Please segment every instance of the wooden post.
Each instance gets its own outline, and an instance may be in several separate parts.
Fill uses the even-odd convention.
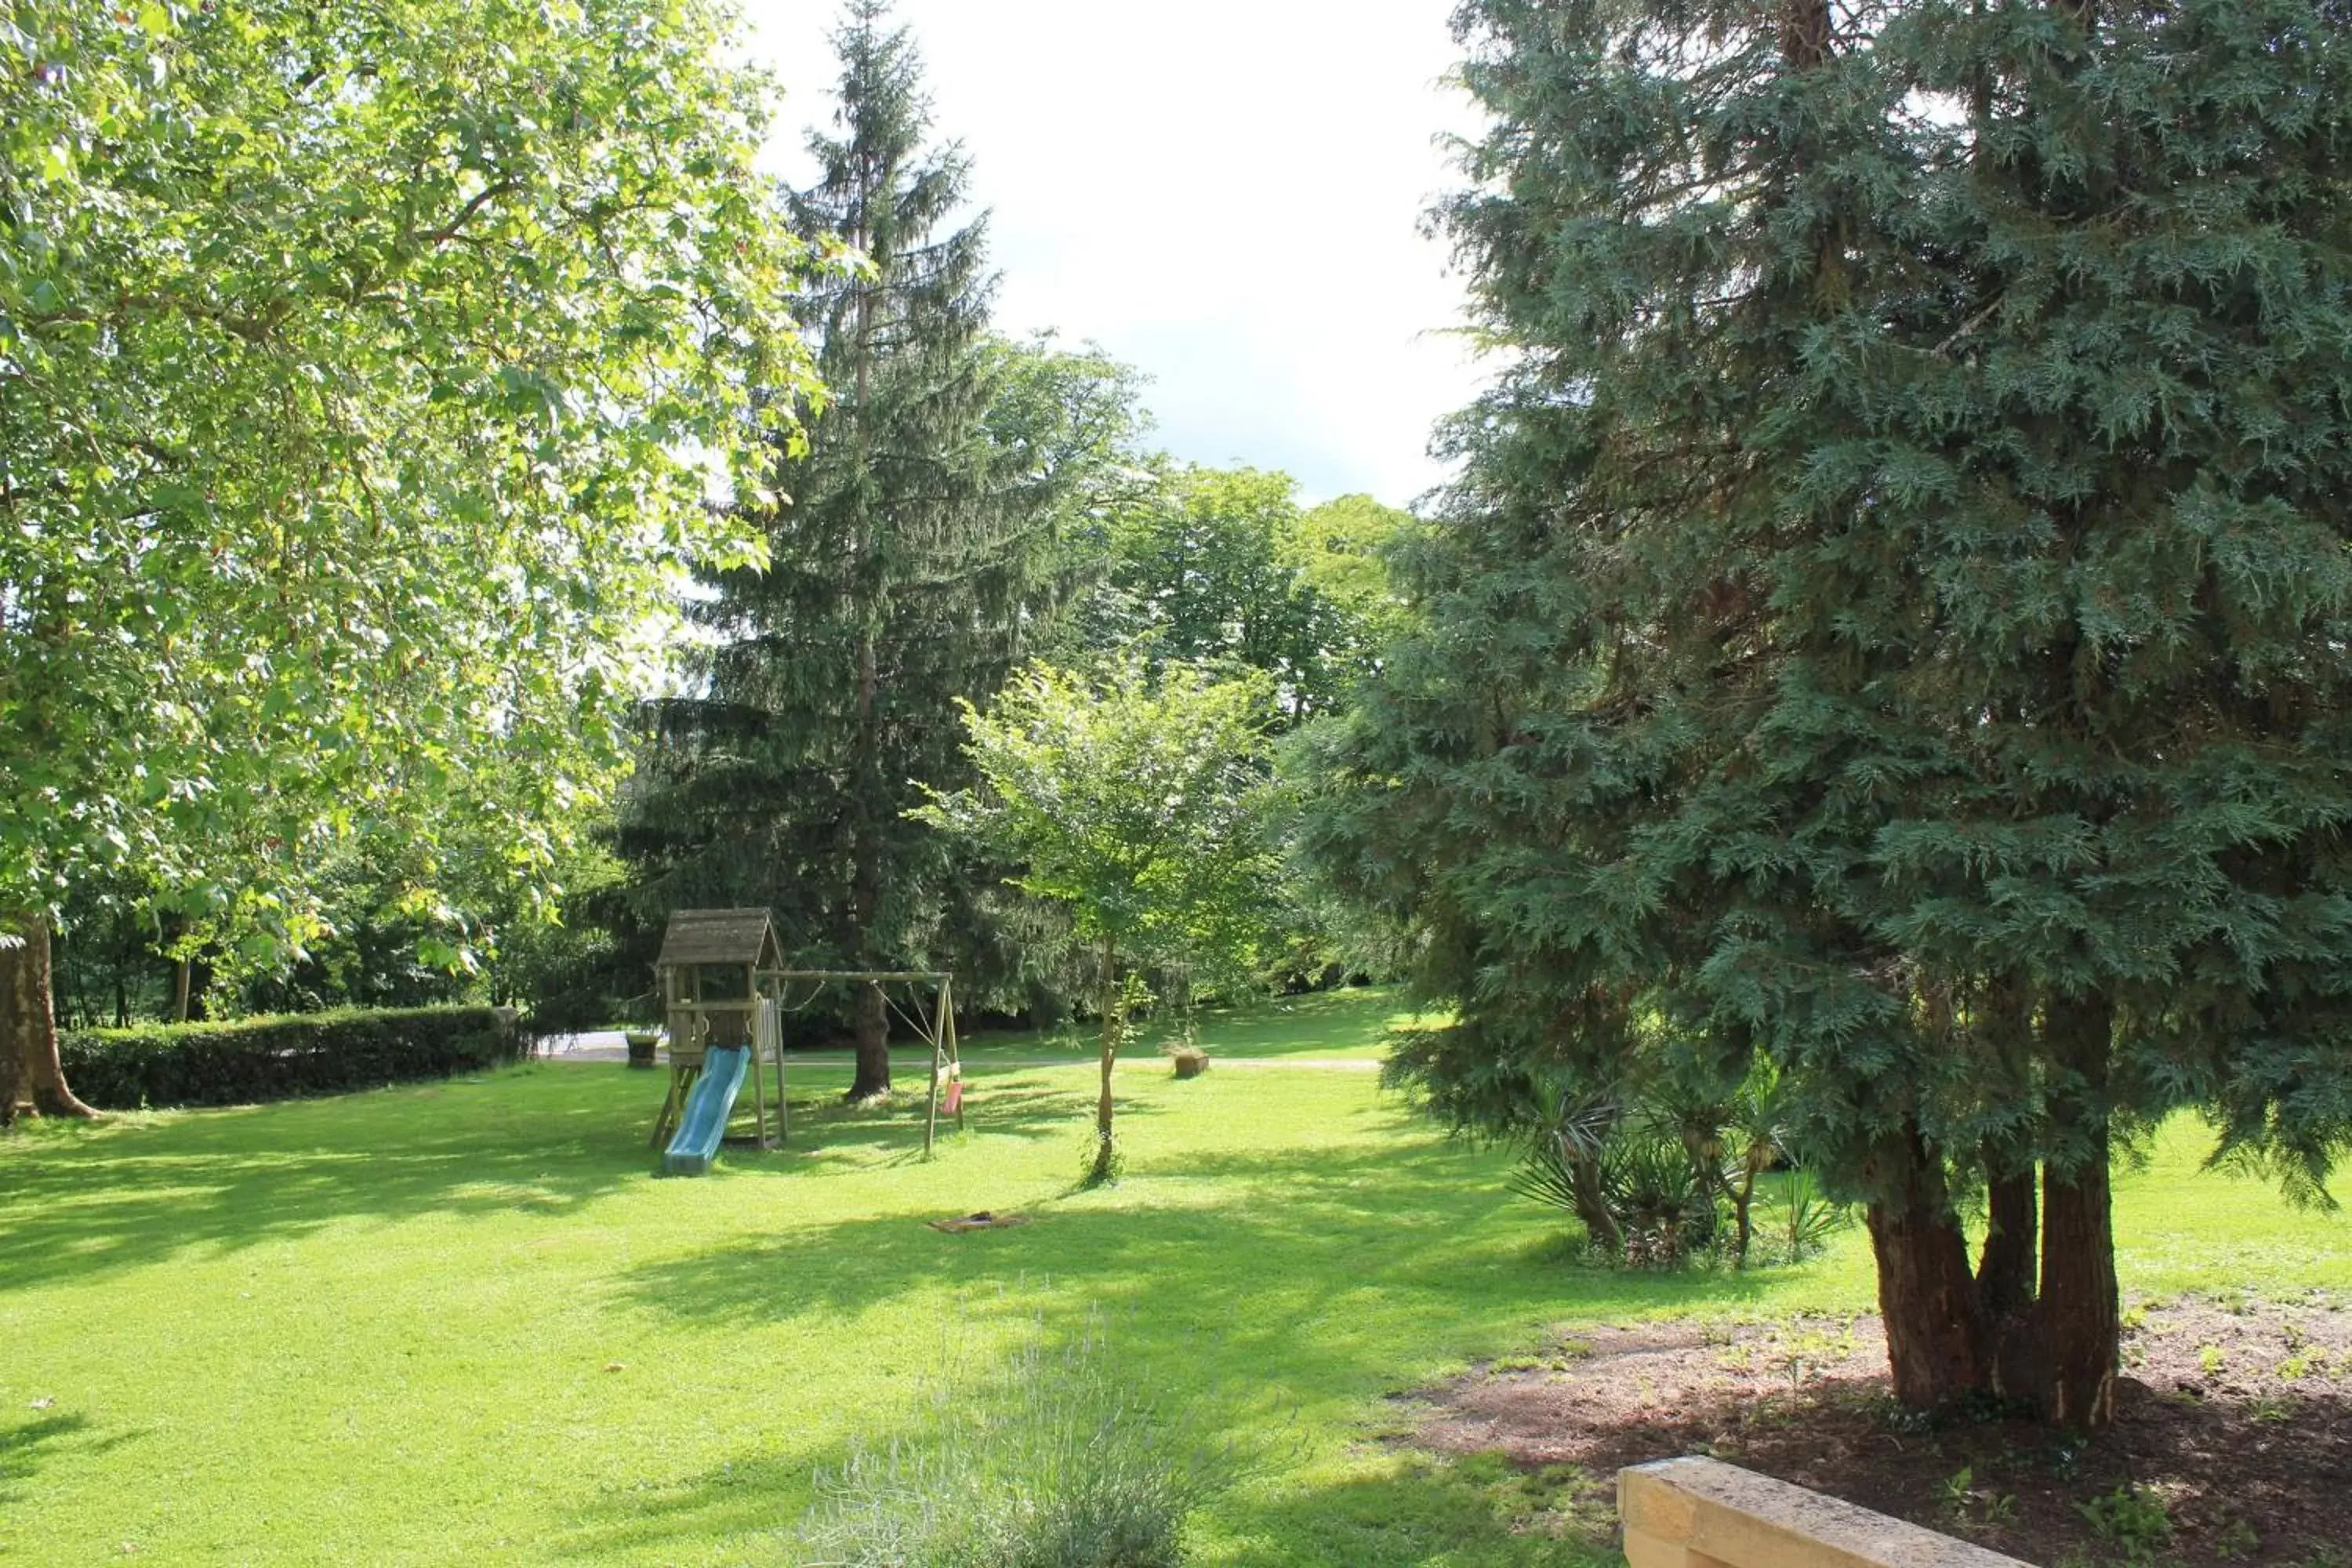
[[[950,978],[942,978],[939,1004],[949,1068],[958,1082],[961,1079],[960,1051],[954,1016]],[[963,1095],[959,1094],[956,1103],[955,1117],[958,1130],[964,1128]]]
[[[756,1147],[763,1151],[770,1147],[766,1132],[765,1079],[760,1063],[761,1045],[761,1002],[755,963],[746,966],[746,997],[751,1009],[747,1020],[751,1075],[754,1098]]]
[[[934,1018],[931,1032],[932,1058],[928,1087],[924,1152],[927,1160],[933,1155],[943,1051],[942,1015]],[[942,981],[942,996],[946,983]]]
[[[659,1110],[649,1138],[649,1147],[656,1151],[661,1150],[677,1089],[676,1078],[673,1070],[667,1089],[663,1103]]]
[[[670,965],[657,970],[662,995],[664,1026],[668,1026],[676,1018],[678,987],[676,969]],[[657,1113],[649,1142],[652,1148],[660,1150],[677,1087],[674,1061],[664,1100]]]

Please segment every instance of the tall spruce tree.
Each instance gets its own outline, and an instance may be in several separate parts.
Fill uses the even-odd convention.
[[[988,906],[998,878],[969,873],[937,830],[906,818],[927,785],[951,790],[966,782],[957,700],[983,700],[999,687],[1065,586],[1055,527],[1132,430],[1132,379],[1098,355],[991,340],[983,221],[950,225],[964,199],[967,163],[955,146],[933,146],[919,54],[885,0],[852,0],[835,40],[842,66],[835,131],[808,138],[819,177],[793,201],[798,226],[813,240],[836,237],[861,258],[798,301],[829,397],[809,415],[805,448],[779,451],[774,502],[757,509],[770,564],[710,575],[696,613],[711,640],[697,658],[694,693],[660,706],[657,742],[620,837],[648,904],[761,903],[776,910],[792,960],[819,966],[893,969],[919,963],[1001,970],[1017,962]],[[856,1099],[889,1089],[887,1004],[872,987],[856,993]]]
[[[1425,985],[1459,1007],[1460,1026],[1402,1064],[1456,1120],[1507,1130],[1557,1087],[1603,1096],[1635,1073],[1718,1079],[1765,1051],[1793,1097],[1806,1153],[1867,1205],[1897,1394],[1924,1406],[1992,1389],[2073,1426],[2111,1416],[2118,1325],[2108,1170],[2116,1131],[2193,1105],[2219,1119],[2221,1154],[2263,1162],[2312,1195],[2352,1129],[2351,527],[2341,500],[2352,480],[2352,37],[2340,7],[2310,0],[2198,0],[2164,9],[1916,0],[1857,10],[1839,27],[1815,0],[1611,7],[1471,0],[1457,17],[1494,130],[1468,156],[1472,188],[1447,209],[1488,329],[1518,352],[1496,391],[1454,426],[1465,474],[1413,567],[1424,620],[1345,723],[1316,735],[1312,849],[1352,896],[1418,925]],[[1973,1258],[1958,1211],[1975,1188],[1990,1216]]]

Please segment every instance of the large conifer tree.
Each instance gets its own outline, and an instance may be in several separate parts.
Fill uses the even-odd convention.
[[[2112,1414],[2117,1312],[2107,1173],[2116,1128],[2198,1105],[2221,1119],[2225,1151],[2267,1159],[2308,1192],[2343,1145],[2352,1099],[2352,97],[2346,16],[2314,0],[2198,0],[2165,9],[1911,0],[1832,16],[1811,0],[1612,6],[1474,0],[1460,11],[1473,84],[1496,121],[1449,214],[1490,329],[1519,352],[1497,391],[1455,426],[1466,473],[1416,569],[1428,630],[1401,649],[1345,727],[1321,736],[1314,846],[1353,893],[1419,925],[1428,986],[1459,1006],[1462,1025],[1406,1064],[1454,1117],[1507,1128],[1550,1086],[1602,1094],[1635,1072],[1733,1078],[1759,1049],[1782,1067],[1810,1154],[1867,1204],[1897,1394],[1919,1405],[1995,1389],[2065,1425],[2099,1426]],[[1972,1259],[1958,1197],[1982,1188],[1991,1220]]]
[[[740,902],[774,908],[793,959],[812,965],[891,969],[919,963],[1001,971],[1017,961],[986,908],[997,877],[960,874],[940,835],[904,816],[924,799],[919,784],[953,789],[965,780],[956,700],[983,701],[1003,681],[1062,585],[1054,527],[1089,469],[1118,445],[1132,419],[1129,379],[1098,356],[990,340],[983,221],[952,224],[964,198],[967,165],[958,148],[933,146],[919,54],[885,0],[852,0],[835,40],[842,66],[835,132],[809,136],[819,177],[794,199],[799,226],[812,240],[837,236],[863,262],[825,280],[798,304],[830,395],[808,418],[805,450],[779,453],[775,502],[760,510],[770,564],[712,576],[698,614],[712,640],[698,659],[698,690],[662,706],[656,747],[621,836],[654,906]],[[885,999],[870,987],[857,994],[856,1099],[889,1088]]]

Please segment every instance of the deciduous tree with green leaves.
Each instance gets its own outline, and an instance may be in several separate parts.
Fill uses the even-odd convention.
[[[1339,710],[1353,680],[1374,664],[1381,643],[1395,631],[1400,602],[1389,591],[1383,551],[1412,518],[1360,495],[1301,510],[1293,478],[1278,471],[1162,465],[1155,489],[1121,509],[1108,537],[1104,588],[1123,613],[1100,617],[1129,639],[1144,638],[1160,658],[1238,661],[1274,677],[1280,708],[1291,723]]]
[[[1094,950],[1099,965],[1100,1080],[1092,1180],[1108,1180],[1115,1167],[1113,1073],[1137,984],[1132,966],[1139,960],[1177,961],[1234,958],[1262,931],[1275,864],[1262,831],[1269,773],[1271,683],[1263,675],[1178,661],[1150,670],[1138,658],[1118,660],[1099,678],[1035,664],[1006,686],[987,713],[965,705],[966,749],[981,782],[974,789],[936,797],[918,816],[983,844],[1017,870],[1016,887],[1067,909],[1077,936]]]
[[[755,562],[760,543],[709,503],[714,483],[752,489],[813,373],[784,311],[810,260],[754,158],[766,127],[767,84],[738,67],[731,23],[703,1],[361,0],[327,8],[267,0],[198,5],[0,5],[0,1120],[26,1087],[43,1111],[79,1112],[57,1065],[47,971],[49,921],[65,887],[88,872],[122,867],[201,908],[232,887],[262,888],[289,912],[333,843],[369,831],[397,840],[420,887],[438,878],[445,841],[490,846],[500,869],[526,880],[545,866],[578,801],[604,790],[626,761],[625,719],[660,653],[684,569]]]

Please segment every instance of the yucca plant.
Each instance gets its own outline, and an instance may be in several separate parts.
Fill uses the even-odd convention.
[[[1791,1173],[1783,1193],[1781,1219],[1776,1229],[1790,1261],[1796,1262],[1824,1250],[1833,1235],[1853,1222],[1850,1206],[1829,1200],[1811,1173],[1801,1167]]]
[[[1602,1182],[1608,1203],[1625,1232],[1624,1257],[1632,1264],[1669,1265],[1712,1241],[1717,1221],[1716,1193],[1707,1173],[1696,1164],[1679,1141],[1637,1128],[1612,1141],[1602,1160]]]
[[[1622,1109],[1609,1100],[1575,1102],[1556,1092],[1543,1104],[1543,1121],[1531,1139],[1528,1154],[1510,1181],[1513,1191],[1577,1216],[1591,1242],[1615,1258],[1624,1256],[1624,1231],[1612,1209],[1603,1173],[1604,1153],[1613,1131],[1623,1120]]]

